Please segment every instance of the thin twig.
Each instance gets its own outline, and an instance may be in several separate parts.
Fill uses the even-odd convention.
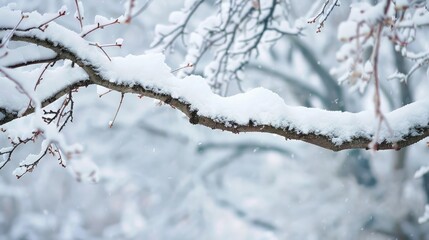
[[[0,152],[0,155],[6,155],[5,160],[0,165],[0,170],[8,163],[12,160],[12,156],[14,152],[20,145],[25,144],[31,141],[34,142],[40,134],[41,132],[39,131],[35,131],[31,137],[24,139],[19,138],[15,141],[10,140],[12,141],[11,142],[12,147],[9,149],[3,152]],[[7,131],[2,129],[2,132],[6,132]]]
[[[173,73],[186,68],[192,68],[194,65],[192,63],[188,63],[188,64],[182,67],[172,70],[171,73]]]
[[[39,84],[40,86],[41,81],[43,80],[43,76],[46,71],[51,64],[52,67],[54,63],[55,65],[55,62],[48,62],[45,66],[38,78],[38,79],[34,87],[34,92],[37,88]]]
[[[78,20],[80,24],[81,30],[83,29],[83,21],[82,23],[83,18],[82,18],[79,5],[78,0],[75,0],[75,3],[77,11],[78,17],[77,15],[77,20]]]
[[[99,98],[103,97],[103,96],[108,94],[109,93],[113,91],[114,90],[109,89],[111,90],[106,91],[105,93],[99,94]]]
[[[41,159],[47,155],[48,151],[51,147],[51,145],[49,144],[41,155],[39,156],[37,160],[30,164],[26,164],[18,166],[27,169],[22,174],[18,175],[16,175],[17,179],[19,179],[27,173],[30,172],[32,172],[37,166]]]
[[[103,48],[102,46],[97,43],[89,43],[89,45],[98,47],[105,55],[109,60],[110,62],[111,60],[110,56],[107,54],[107,53]]]
[[[113,128],[112,127],[116,119],[120,109],[123,102],[124,97],[124,93],[121,93],[121,96],[119,104],[115,114],[113,120],[109,122],[109,128]]]
[[[119,19],[115,19],[114,21],[109,23],[103,24],[97,23],[97,26],[90,30],[85,33],[82,34],[81,37],[84,38],[89,34],[93,32],[98,29],[102,29],[107,26],[111,26],[110,25],[121,23],[119,21]]]
[[[33,29],[37,29],[36,28],[42,31],[42,32],[45,31],[48,26],[48,22],[49,23],[61,17],[66,15],[66,11],[64,9],[63,11],[59,11],[57,16],[53,17],[53,18],[46,21],[41,24],[37,27],[32,27],[22,30],[23,31],[28,31]]]

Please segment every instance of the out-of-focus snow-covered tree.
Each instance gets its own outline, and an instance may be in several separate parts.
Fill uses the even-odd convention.
[[[187,53],[185,59],[185,63],[191,63],[196,66],[200,60],[208,51],[212,51],[214,56],[210,62],[205,64],[204,73],[214,90],[218,92],[227,92],[229,81],[237,81],[238,85],[243,79],[243,70],[249,61],[257,56],[263,43],[274,42],[285,35],[299,35],[303,27],[290,20],[290,1],[220,1],[211,15],[200,22],[191,33],[188,33],[192,18],[197,14],[205,1],[199,0],[197,1],[186,1],[182,10],[172,12],[169,17],[170,25],[157,25],[153,47],[164,50],[172,47],[177,39],[182,39],[189,34],[189,39],[184,41]],[[193,68],[184,68],[181,74],[189,74],[193,72]]]

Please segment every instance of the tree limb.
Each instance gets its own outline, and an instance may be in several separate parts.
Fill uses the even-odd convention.
[[[188,102],[180,96],[175,97],[162,91],[162,89],[147,86],[139,82],[134,83],[131,87],[129,84],[110,81],[102,72],[103,68],[94,65],[87,59],[78,55],[75,49],[69,49],[60,42],[53,42],[48,38],[30,34],[27,36],[21,32],[13,36],[12,40],[33,43],[50,49],[56,52],[60,58],[70,60],[78,65],[88,74],[89,80],[85,80],[66,87],[49,98],[43,101],[43,105],[47,105],[67,93],[71,89],[81,86],[86,86],[90,84],[95,84],[123,93],[133,93],[152,98],[157,99],[183,112],[189,119],[190,123],[203,125],[214,129],[218,129],[235,133],[248,132],[261,132],[270,133],[282,136],[288,139],[304,141],[318,146],[336,151],[355,148],[363,148],[368,149],[368,144],[372,141],[373,133],[369,132],[362,133],[358,132],[354,133],[350,139],[339,142],[335,140],[341,138],[344,133],[341,128],[337,133],[327,133],[326,129],[304,130],[294,125],[293,122],[277,126],[270,124],[261,124],[250,118],[247,124],[234,122],[228,119],[228,116],[224,116],[227,120],[222,120],[222,118],[217,118],[200,114],[192,102]],[[402,133],[398,141],[394,142],[386,137],[379,139],[379,143],[377,149],[396,149],[408,146],[415,143],[429,135],[429,116],[425,124],[417,123],[408,127],[408,132]],[[0,126],[19,117],[17,114],[7,114],[4,118],[0,120]],[[300,109],[300,113],[310,113],[309,117],[319,114],[323,110],[307,109]],[[329,121],[335,122],[338,112],[330,112],[324,111]],[[352,118],[356,117],[356,121],[363,120],[357,116],[360,113],[343,113]],[[31,113],[34,109],[29,109],[23,115]],[[319,119],[314,119],[314,123],[318,123]],[[346,128],[349,126],[338,126]]]

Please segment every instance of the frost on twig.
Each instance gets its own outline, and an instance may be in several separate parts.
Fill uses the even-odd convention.
[[[94,46],[95,46],[100,49],[107,58],[111,61],[111,59],[107,52],[106,52],[104,48],[114,47],[118,47],[121,48],[123,43],[123,39],[122,38],[118,38],[115,42],[114,44],[100,44],[96,42],[94,43],[89,43],[89,45]]]
[[[22,14],[20,19],[12,30],[1,39],[0,45],[0,49],[2,49],[6,48],[11,38],[15,32],[18,28],[22,21],[29,16],[23,13]],[[0,57],[4,57],[6,55],[3,55]]]
[[[48,124],[55,123],[56,127],[58,128],[58,132],[61,132],[68,122],[73,122],[73,118],[74,102],[72,94],[74,90],[76,93],[77,91],[78,90],[74,89],[67,94],[59,108],[56,110],[43,110],[44,114],[42,118],[44,122]]]

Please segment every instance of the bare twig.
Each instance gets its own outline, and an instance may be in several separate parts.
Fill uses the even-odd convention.
[[[51,144],[52,147],[48,149],[49,154],[53,156],[53,157],[57,156],[58,164],[64,168],[66,167],[65,163],[65,159],[63,158],[59,147],[55,144]]]
[[[126,18],[125,23],[130,23],[132,19],[139,15],[147,9],[152,1],[153,0],[147,0],[145,4],[143,4],[143,6],[133,14],[132,11],[132,10],[135,6],[134,2],[136,1],[134,0],[130,0],[130,6],[128,14]]]
[[[52,67],[55,63],[55,61],[51,61],[53,62],[48,62],[45,66],[38,78],[38,79],[34,87],[34,92],[37,88],[37,87],[41,82],[43,78],[43,76],[49,66],[50,66]]]
[[[192,63],[188,63],[188,64],[182,67],[180,67],[171,71],[171,73],[173,73],[186,68],[192,68],[194,65]]]
[[[18,167],[25,168],[25,170],[22,174],[18,174],[16,175],[17,179],[19,179],[26,174],[26,173],[31,172],[36,168],[42,158],[43,158],[47,155],[49,150],[51,147],[51,145],[49,144],[44,151],[33,163],[29,164],[23,164]],[[52,153],[52,150],[51,151]]]
[[[111,60],[111,58],[110,57],[104,49],[104,48],[113,47],[117,47],[121,48],[122,46],[123,39],[117,39],[115,43],[113,44],[104,44],[100,45],[100,44],[96,42],[97,43],[89,43],[89,45],[98,47],[105,55],[109,60],[110,62]]]
[[[97,25],[93,28],[84,33],[82,33],[81,37],[84,38],[88,35],[96,30],[101,29],[105,28],[104,27],[116,24],[120,24],[119,19],[115,19],[115,20],[109,23],[103,24],[97,23]]]
[[[113,126],[118,114],[123,102],[124,94],[125,93],[121,93],[121,96],[119,104],[115,114],[113,120],[109,122],[109,128],[113,128],[111,127]]]
[[[83,18],[80,11],[80,7],[78,1],[79,0],[75,0],[75,4],[77,13],[77,17],[76,17],[79,22],[81,30],[82,30],[83,26]]]
[[[311,23],[315,23],[317,19],[321,18],[320,19],[317,28],[316,32],[319,33],[324,26],[324,24],[334,9],[335,7],[340,6],[339,1],[340,0],[335,0],[329,7],[327,10],[328,3],[329,5],[330,0],[325,0],[325,1],[320,11],[313,17],[311,18],[306,22]]]

